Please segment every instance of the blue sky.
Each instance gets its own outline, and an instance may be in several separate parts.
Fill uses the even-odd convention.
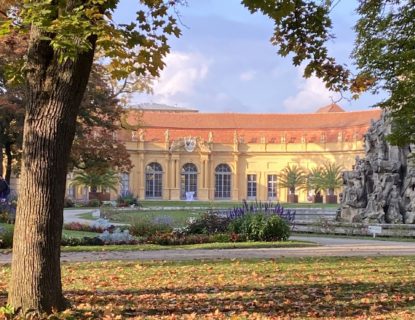
[[[165,60],[167,65],[154,85],[153,95],[139,94],[134,96],[132,103],[150,102],[195,108],[203,112],[295,113],[312,112],[338,98],[337,94],[329,92],[318,78],[302,79],[302,68],[292,66],[290,58],[282,58],[277,55],[277,48],[271,45],[269,40],[272,35],[273,27],[272,22],[260,14],[250,14],[248,10],[241,5],[239,0],[188,0],[188,6],[180,8],[181,19],[184,25],[181,38],[171,40],[171,53]],[[354,9],[356,5],[356,0],[343,0],[334,9],[334,32],[337,38],[329,44],[330,51],[341,63],[352,64],[349,58],[353,45],[354,37],[352,29],[355,20]],[[349,111],[366,109],[378,101],[380,97],[365,93],[359,100],[350,102],[345,99],[337,103]],[[120,7],[115,16],[116,21],[128,20],[134,17],[134,11],[129,7],[134,0],[122,0]]]

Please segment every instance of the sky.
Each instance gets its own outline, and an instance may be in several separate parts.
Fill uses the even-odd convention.
[[[182,35],[179,39],[171,38],[171,52],[165,59],[166,66],[161,75],[154,83],[153,94],[135,94],[131,104],[146,103],[159,103],[197,109],[201,112],[281,113],[300,113],[313,112],[320,107],[327,105],[339,98],[338,94],[328,91],[320,80],[314,77],[307,79],[302,78],[303,67],[294,67],[289,57],[283,58],[277,55],[277,48],[270,43],[273,29],[273,23],[260,13],[252,14],[236,0],[188,0],[188,6],[179,8],[182,24]],[[356,18],[354,11],[357,4],[355,0],[343,0],[333,10],[333,31],[337,38],[329,43],[329,51],[339,62],[352,66],[349,56],[353,47],[354,35],[352,28]],[[366,93],[358,100],[349,101],[344,99],[337,103],[347,111],[368,109],[383,97]],[[134,18],[134,12],[131,8],[131,3],[137,0],[122,0],[114,18],[118,22],[128,21]]]

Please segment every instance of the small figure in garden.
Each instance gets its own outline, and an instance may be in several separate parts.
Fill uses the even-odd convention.
[[[409,189],[409,190],[407,193],[407,197],[409,198],[409,202],[405,208],[406,209],[405,218],[405,223],[408,224],[414,224],[415,222],[415,190],[413,189]]]
[[[0,200],[2,199],[6,199],[10,192],[10,190],[9,186],[4,178],[0,176]]]
[[[370,222],[375,221],[379,223],[384,223],[385,221],[384,216],[385,218],[385,213],[383,208],[384,202],[385,201],[380,200],[381,195],[380,195],[376,193],[373,193],[368,195],[368,201],[367,205],[363,219],[364,222]]]
[[[400,208],[401,206],[401,198],[397,189],[397,185],[393,185],[390,193],[388,199],[388,209],[386,213],[386,221],[390,223],[402,223],[402,217]]]

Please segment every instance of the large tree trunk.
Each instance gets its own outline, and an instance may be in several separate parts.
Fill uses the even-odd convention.
[[[63,309],[66,305],[62,292],[60,264],[60,248],[63,218],[63,205],[66,181],[67,165],[75,131],[76,118],[81,100],[85,90],[93,59],[93,49],[77,57],[75,61],[67,60],[61,64],[47,41],[42,39],[36,28],[32,27],[28,52],[27,97],[23,143],[22,167],[20,180],[18,206],[14,236],[11,284],[8,303],[16,309],[49,312]],[[93,44],[96,40],[90,39]]]
[[[2,178],[3,174],[3,147],[0,143],[0,175]]]
[[[6,165],[5,178],[6,182],[10,185],[11,174],[12,170],[12,158],[13,160],[11,148],[11,143],[7,142],[4,147],[6,156]]]

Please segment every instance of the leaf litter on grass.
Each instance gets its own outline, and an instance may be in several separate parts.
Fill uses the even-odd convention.
[[[321,258],[254,260],[239,260],[168,262],[153,262],[121,261],[63,264],[63,282],[65,294],[73,304],[73,308],[57,316],[63,319],[72,317],[76,319],[340,319],[415,319],[415,257],[383,257],[370,259],[360,258]],[[6,295],[5,288],[10,275],[8,267],[4,267],[0,275],[0,303],[5,304]]]

